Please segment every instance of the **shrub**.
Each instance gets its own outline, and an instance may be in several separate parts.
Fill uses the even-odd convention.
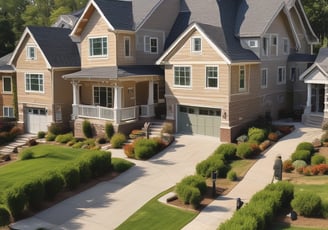
[[[42,181],[38,179],[34,179],[32,180],[27,182],[22,185],[23,190],[26,195],[26,196],[28,203],[28,207],[31,208],[39,208],[41,204],[45,197],[45,190],[44,185]]]
[[[324,142],[328,142],[328,131],[327,129],[325,133],[321,135],[321,141]],[[328,124],[327,122],[326,124]]]
[[[127,170],[133,166],[134,164],[126,160],[119,158],[113,158],[112,161],[112,169],[116,172],[122,173],[123,172]]]
[[[315,193],[306,191],[304,191],[296,193],[295,198],[291,201],[291,205],[294,210],[300,215],[307,217],[315,217],[321,214],[321,200],[320,196]]]
[[[83,133],[86,138],[91,138],[93,137],[92,126],[90,121],[86,120],[85,119],[82,123],[82,129]]]
[[[247,135],[242,135],[236,138],[237,143],[243,143],[248,141],[248,139]]]
[[[243,159],[249,158],[253,155],[253,151],[250,145],[250,143],[246,142],[242,143],[241,143],[237,145],[237,149],[236,154],[241,158],[245,158]]]
[[[263,129],[258,128],[254,127],[252,127],[248,129],[248,137],[249,141],[255,141],[259,143],[265,140],[266,138],[266,131]]]
[[[280,198],[282,207],[286,207],[285,208],[289,207],[291,201],[293,200],[294,196],[294,185],[290,183],[287,181],[279,181],[279,182],[272,184],[267,185],[265,188],[265,190],[273,191],[277,191],[282,193]]]
[[[229,171],[230,167],[224,163],[224,162],[220,157],[216,155],[213,155],[208,158],[207,159],[200,162],[196,165],[196,170],[197,174],[208,178],[209,176],[210,178],[213,171],[217,172],[217,176],[221,178],[226,178],[227,172]]]
[[[12,216],[15,218],[20,217],[23,212],[26,206],[27,202],[27,198],[22,187],[18,185],[7,190],[4,196],[5,196],[4,200]]]
[[[270,141],[277,142],[279,138],[279,135],[275,132],[271,132],[268,134],[268,138]]]
[[[88,154],[88,155],[83,158],[88,161],[89,161],[90,165],[90,169],[93,178],[104,175],[107,172],[111,169],[111,152],[101,151],[96,150],[98,151],[93,151]]]
[[[324,156],[320,155],[315,155],[311,157],[311,165],[317,165],[326,163],[326,160]]]
[[[109,122],[105,124],[105,132],[108,139],[110,140],[114,134],[115,133],[113,124]]]
[[[230,143],[223,143],[225,144],[221,144],[215,151],[214,154],[221,154],[223,155],[225,160],[232,160],[236,158],[236,154],[237,148],[236,144]]]
[[[258,224],[256,218],[250,215],[246,215],[242,213],[236,211],[232,218],[220,224],[219,229],[222,230],[230,230],[235,229],[233,230],[254,229],[259,229],[258,226]]]
[[[322,215],[326,220],[328,217],[328,202],[326,201],[322,201]]]
[[[57,171],[53,171],[46,173],[42,179],[44,184],[45,190],[45,196],[47,200],[53,200],[58,193],[64,189],[65,183],[64,179],[61,174]]]
[[[56,135],[55,141],[63,144],[67,143],[73,139],[74,139],[74,138],[72,133],[68,133],[66,134],[61,134],[57,136]]]
[[[54,141],[56,138],[56,134],[49,132],[48,132],[46,136],[45,135],[46,141]]]
[[[235,171],[230,170],[227,174],[227,179],[231,181],[236,181],[237,179],[237,175]]]
[[[307,163],[305,161],[301,160],[297,160],[292,163],[292,164],[295,170],[299,172],[302,172],[302,168],[306,167],[307,165]]]
[[[306,150],[310,152],[310,154],[313,154],[315,151],[313,144],[309,142],[302,142],[298,144],[296,148],[296,150]]]
[[[10,223],[10,213],[6,207],[2,206],[0,206],[0,227],[9,225]]]
[[[302,160],[306,162],[306,163],[310,163],[311,155],[310,151],[306,150],[297,150],[293,153],[292,154],[291,158],[293,162],[297,160]]]
[[[19,154],[19,159],[22,160],[26,160],[33,159],[34,157],[34,152],[30,149],[29,148],[24,150]]]
[[[120,133],[115,133],[110,140],[111,146],[114,148],[121,148],[126,141],[126,138],[124,134]]]
[[[92,175],[92,173],[90,167],[90,162],[84,159],[79,159],[75,164],[76,167],[78,168],[80,177],[80,182],[87,182],[91,179]]]
[[[123,148],[125,155],[129,158],[133,158],[135,157],[134,152],[134,144],[132,143],[128,144],[125,144],[123,147]]]
[[[63,167],[60,171],[61,174],[64,179],[65,183],[65,187],[69,189],[69,190],[73,190],[77,188],[79,186],[80,182],[80,176],[78,168],[71,165],[66,165],[68,166]]]
[[[197,175],[190,175],[192,176],[187,176],[181,180],[181,183],[192,186],[192,187],[196,187],[198,189],[203,196],[206,193],[207,187],[205,179],[201,176]]]
[[[259,149],[262,151],[266,150],[271,144],[270,140],[266,140],[264,141],[259,145]]]
[[[145,160],[150,158],[156,154],[158,154],[157,153],[159,149],[159,144],[155,139],[151,139],[139,138],[134,143],[134,154],[136,159],[138,159]]]
[[[71,131],[70,128],[69,124],[67,123],[52,123],[48,128],[48,132],[55,134],[56,136],[62,134],[67,133]]]
[[[47,133],[43,131],[39,131],[37,134],[37,136],[39,139],[44,138],[45,138],[46,134]]]
[[[99,144],[104,144],[108,142],[106,141],[108,141],[106,137],[100,137],[98,138],[97,138],[96,142]]]
[[[73,144],[72,147],[73,148],[80,148],[85,144],[82,142],[77,142]]]
[[[294,167],[292,163],[292,160],[288,160],[290,159],[286,160],[283,162],[283,171],[289,173],[291,173],[294,169]]]
[[[174,130],[173,128],[173,124],[168,122],[165,122],[163,125],[161,132],[162,133],[164,133],[173,134]]]
[[[30,139],[25,143],[29,146],[29,147],[37,145],[39,143],[35,140],[37,139],[32,138]]]

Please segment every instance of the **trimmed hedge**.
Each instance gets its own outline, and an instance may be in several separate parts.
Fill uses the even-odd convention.
[[[65,134],[61,134],[57,136],[56,135],[55,141],[60,143],[65,144],[74,139],[74,137],[72,133],[69,133]]]
[[[315,151],[313,144],[309,142],[302,142],[298,144],[296,148],[296,150],[306,150],[310,152],[310,154],[313,154]]]
[[[121,148],[126,141],[126,136],[124,134],[120,133],[115,133],[110,140],[110,143],[113,148]]]
[[[92,151],[87,155],[82,158],[90,162],[90,170],[92,174],[91,174],[93,178],[104,175],[107,172],[111,169],[111,154],[110,152],[102,151]]]
[[[129,169],[133,166],[135,165],[133,163],[123,159],[119,158],[113,158],[112,161],[112,169],[116,172],[122,173],[123,172]]]
[[[264,129],[253,127],[252,127],[248,129],[248,140],[251,141],[257,141],[255,142],[260,143],[265,140],[267,135],[266,134],[266,130]]]
[[[160,145],[159,145],[158,141],[154,139],[138,138],[134,143],[134,155],[136,159],[138,159],[145,160],[150,158],[156,154],[158,153]]]
[[[92,173],[90,167],[90,162],[85,159],[79,159],[75,164],[75,166],[79,169],[80,181],[81,182],[86,182],[90,181],[91,177],[92,177]]]
[[[77,188],[80,184],[80,176],[79,169],[75,166],[68,165],[64,167],[60,170],[61,175],[63,176],[65,183],[65,187],[69,189],[69,190],[73,190]]]
[[[305,191],[300,192],[296,193],[295,198],[292,200],[291,205],[294,210],[300,215],[307,217],[317,217],[322,215],[321,209],[322,205],[322,202],[320,196],[313,192]]]
[[[23,190],[26,195],[27,200],[28,204],[28,208],[35,208],[35,209],[39,208],[45,197],[45,189],[43,181],[39,179],[34,179],[23,184],[22,187]]]
[[[7,190],[4,196],[4,200],[11,214],[14,218],[21,216],[26,206],[27,202],[27,198],[22,186],[21,185],[17,185],[17,186],[11,188]]]
[[[0,206],[0,227],[9,225],[10,223],[10,214],[9,210],[5,207],[4,206]]]
[[[210,177],[213,171],[217,172],[217,177],[224,178],[226,178],[227,173],[230,169],[230,166],[224,163],[224,161],[217,155],[213,155],[207,158],[207,159],[200,162],[196,165],[196,172],[197,174],[207,178]]]
[[[292,152],[291,158],[293,162],[297,160],[302,160],[306,162],[308,164],[310,163],[311,159],[311,152],[308,150],[296,150],[293,154]]]
[[[22,151],[19,155],[19,159],[22,160],[27,160],[32,159],[34,158],[34,154],[32,150],[30,149],[26,149]]]
[[[58,193],[64,189],[65,183],[64,179],[61,174],[57,171],[49,171],[49,172],[45,174],[46,175],[42,178],[44,185],[45,191],[45,195],[47,200],[53,200]]]
[[[216,154],[223,155],[225,160],[234,160],[236,157],[237,145],[232,143],[223,143],[225,144],[221,144],[215,151],[214,154]]]

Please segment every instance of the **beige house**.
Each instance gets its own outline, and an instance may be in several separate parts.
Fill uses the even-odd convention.
[[[241,129],[260,116],[275,119],[281,118],[282,114],[303,108],[306,100],[306,88],[304,83],[298,80],[298,76],[315,60],[312,55],[312,45],[318,43],[318,39],[313,32],[308,22],[300,1],[278,1],[262,0],[240,1],[207,1],[205,5],[202,1],[192,0],[185,0],[181,6],[179,15],[168,39],[167,48],[162,56],[158,59],[157,64],[165,66],[165,77],[166,85],[165,94],[167,109],[167,118],[175,123],[178,132],[217,136],[223,141],[233,141],[239,134]]]

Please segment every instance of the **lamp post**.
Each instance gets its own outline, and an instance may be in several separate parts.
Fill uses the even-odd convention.
[[[212,196],[215,197],[216,195],[216,186],[217,172],[216,171],[212,171]]]

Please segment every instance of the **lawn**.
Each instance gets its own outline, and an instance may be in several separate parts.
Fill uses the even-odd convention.
[[[323,201],[328,202],[328,175],[325,175],[321,176],[306,176],[302,178],[303,182],[301,183],[294,184],[295,192],[296,193],[300,191],[310,191],[320,196]]]

